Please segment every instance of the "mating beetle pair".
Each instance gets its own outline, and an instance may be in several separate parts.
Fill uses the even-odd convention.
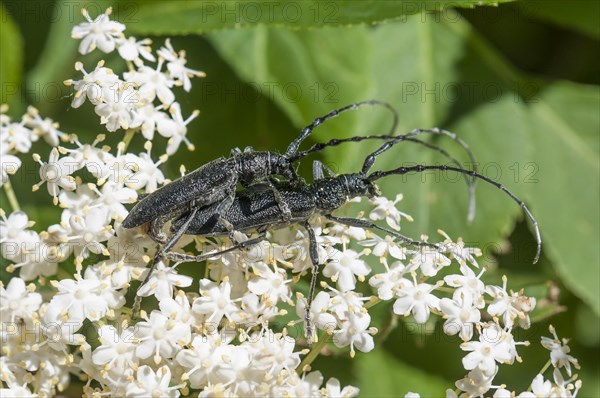
[[[452,133],[441,129],[417,130],[398,136],[389,135],[358,136],[345,139],[335,139],[314,146],[306,151],[298,151],[300,145],[315,127],[345,111],[365,105],[379,105],[391,110],[395,116],[391,132],[396,129],[397,115],[390,105],[377,101],[365,101],[346,106],[315,120],[303,129],[299,137],[290,144],[285,154],[234,150],[230,158],[220,158],[165,186],[138,202],[123,223],[126,228],[147,224],[149,235],[161,245],[143,284],[148,280],[152,270],[161,257],[182,261],[201,261],[219,254],[258,243],[262,240],[267,229],[296,223],[304,225],[309,237],[309,252],[313,270],[305,318],[307,338],[313,336],[309,312],[316,284],[319,261],[315,233],[307,221],[313,214],[322,214],[329,220],[351,226],[378,229],[409,244],[419,246],[436,246],[429,243],[415,241],[396,232],[366,220],[334,217],[331,213],[356,196],[374,197],[380,194],[375,181],[384,177],[428,170],[449,170],[461,173],[466,177],[470,195],[469,220],[474,215],[474,180],[481,179],[504,191],[523,208],[535,227],[538,248],[534,263],[538,259],[541,247],[541,239],[536,220],[522,201],[500,184],[472,170],[466,170],[444,150],[434,145],[418,140],[416,136],[426,133],[448,136],[459,143],[468,153],[474,165],[475,160],[465,143]],[[327,147],[349,142],[358,142],[369,139],[378,139],[387,141],[366,158],[360,173],[336,175],[317,160],[313,165],[313,184],[308,184],[295,173],[293,163]],[[403,141],[418,143],[441,153],[459,166],[421,165],[374,172],[368,175],[376,157]],[[223,251],[191,256],[169,251],[183,234],[214,236],[233,235],[233,231],[248,232],[259,232],[259,236],[244,242],[234,242],[232,247]],[[168,240],[162,229],[170,220],[172,235]],[[236,193],[238,182],[247,189]],[[139,295],[134,306],[134,314],[139,308]],[[281,181],[274,179],[276,175],[285,178]]]

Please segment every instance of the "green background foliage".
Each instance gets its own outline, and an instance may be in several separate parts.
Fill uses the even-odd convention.
[[[403,192],[401,207],[416,219],[403,230],[410,236],[435,235],[438,227],[484,249],[487,282],[500,281],[501,274],[508,274],[510,286],[536,296],[539,307],[532,316],[539,321],[524,335],[535,342],[552,322],[561,334],[574,337],[573,354],[582,361],[583,397],[600,397],[597,356],[600,352],[600,312],[599,159],[600,107],[598,47],[600,36],[600,1],[524,1],[502,4],[490,1],[285,1],[274,2],[192,1],[150,2],[3,2],[0,33],[2,102],[10,104],[10,115],[18,118],[30,103],[61,124],[61,129],[89,140],[102,131],[89,103],[77,110],[70,109],[71,94],[60,82],[77,75],[72,66],[80,58],[90,70],[100,58],[119,65],[114,56],[95,53],[82,57],[76,52],[78,43],[70,39],[71,27],[82,20],[78,9],[86,5],[93,16],[112,4],[114,18],[127,25],[126,34],[154,38],[156,49],[168,35],[177,49],[186,48],[191,68],[205,70],[208,78],[194,81],[191,93],[178,92],[184,115],[199,108],[202,115],[190,126],[189,138],[196,144],[196,152],[180,151],[165,170],[169,177],[177,176],[179,163],[191,169],[228,152],[233,146],[266,150],[284,150],[302,126],[332,109],[356,101],[372,99],[386,100],[399,110],[401,131],[438,126],[455,132],[469,144],[477,156],[481,172],[503,183],[526,201],[538,219],[544,241],[542,261],[533,266],[534,240],[518,206],[494,188],[478,183],[476,221],[466,224],[467,195],[463,180],[453,175],[390,177],[380,184],[389,198]],[[458,343],[441,335],[439,325],[431,324],[419,331],[393,318],[389,307],[376,309],[381,327],[396,325],[372,354],[359,354],[352,360],[344,356],[323,356],[315,366],[325,373],[361,387],[364,396],[396,396],[417,390],[424,396],[438,396],[461,375]],[[356,111],[333,120],[315,132],[311,140],[385,132],[390,122],[389,115],[375,108]],[[24,167],[12,180],[23,207],[42,227],[58,220],[58,209],[50,209],[45,192],[29,193],[37,178],[32,160],[23,157]],[[547,354],[535,344],[520,351],[527,361],[502,371],[498,379],[511,381],[510,388],[525,389],[546,360]],[[360,144],[324,151],[321,159],[338,172],[356,171],[372,145]],[[405,164],[444,162],[430,151],[407,143],[378,160],[376,168],[387,169]],[[450,140],[431,139],[464,161],[468,161]],[[144,141],[137,136],[132,147],[140,149]],[[300,170],[309,176],[310,164],[305,161]],[[49,149],[38,143],[39,150],[46,156]],[[116,132],[109,140],[117,142],[121,135]],[[3,192],[2,208],[9,208]],[[559,287],[560,298],[551,295]]]

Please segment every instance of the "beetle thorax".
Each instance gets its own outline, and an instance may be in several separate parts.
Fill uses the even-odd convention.
[[[239,178],[242,183],[251,183],[262,180],[267,177],[273,175],[280,175],[290,179],[296,178],[288,159],[281,155],[274,152],[252,152],[238,155],[235,159],[235,165]]]
[[[344,175],[330,178],[325,178],[314,182],[311,187],[315,198],[316,207],[321,211],[326,212],[330,212],[335,210],[342,206],[348,199],[348,194],[346,176]]]

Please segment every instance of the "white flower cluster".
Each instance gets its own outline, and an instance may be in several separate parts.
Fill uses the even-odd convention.
[[[20,122],[13,122],[7,114],[8,106],[3,103],[0,110],[0,187],[7,183],[10,175],[14,175],[21,166],[21,160],[15,155],[21,153],[29,153],[33,142],[38,141],[41,136],[50,146],[57,146],[60,139],[66,139],[67,135],[58,129],[59,125],[48,118],[42,119],[37,109],[31,106],[27,108],[27,113],[22,117]]]
[[[188,123],[198,115],[198,111],[194,111],[187,119],[182,116],[180,105],[176,102],[172,87],[181,86],[188,93],[191,89],[191,76],[204,77],[204,73],[186,67],[186,55],[184,51],[175,51],[168,39],[155,55],[151,53],[150,38],[137,41],[135,37],[124,37],[125,25],[109,19],[111,8],[93,20],[84,9],[84,16],[88,21],[73,28],[72,37],[81,40],[79,51],[84,55],[98,48],[107,54],[116,48],[123,59],[127,61],[128,69],[121,78],[110,69],[104,66],[104,61],[99,62],[93,71],[88,73],[81,62],[76,62],[75,69],[83,73],[83,77],[79,80],[66,79],[65,84],[74,87],[75,93],[72,105],[75,109],[82,105],[86,99],[95,106],[95,111],[108,131],[113,132],[119,129],[140,129],[146,140],[152,140],[156,130],[161,136],[169,138],[166,153],[172,156],[183,141],[191,151],[194,147],[186,137]],[[153,67],[146,65],[143,61],[157,63]]]
[[[379,302],[393,300],[393,313],[423,325],[433,316],[444,318],[443,332],[459,336],[465,355],[461,364],[468,373],[446,396],[479,397],[494,391],[494,397],[511,396],[505,385],[493,385],[500,366],[520,361],[516,346],[528,344],[513,339],[514,327],[528,328],[536,300],[508,289],[505,277],[502,286],[484,285],[476,258],[481,250],[467,247],[440,231],[444,239],[433,247],[416,249],[404,247],[389,236],[382,238],[364,229],[331,224],[317,216],[313,220],[325,279],[311,306],[311,317],[316,327],[313,350],[296,346],[304,341],[303,323],[308,300],[298,290],[312,266],[307,251],[307,231],[293,226],[270,232],[263,243],[209,260],[197,292],[191,291],[192,277],[180,273],[178,266],[162,262],[138,294],[155,298],[159,305],[136,321],[124,299],[132,283],[145,279],[147,264],[157,247],[140,229],[124,229],[119,225],[128,212],[125,205],[135,202],[139,192],[152,192],[167,181],[158,167],[186,140],[186,125],[196,114],[184,121],[171,88],[178,85],[191,89],[189,77],[202,75],[185,67],[185,53],[176,53],[168,42],[153,56],[148,41],[123,36],[125,26],[109,19],[110,10],[93,20],[84,10],[87,21],[73,28],[73,37],[81,40],[80,53],[87,53],[95,49],[118,52],[131,68],[122,80],[101,62],[88,74],[80,63],[76,66],[85,76],[79,81],[66,81],[77,89],[72,107],[79,107],[87,97],[109,131],[125,128],[125,137],[115,150],[101,144],[104,134],[89,145],[57,130],[57,125],[30,108],[20,123],[12,123],[2,107],[2,159],[16,163],[14,153],[27,153],[40,135],[52,146],[47,163],[36,153],[33,157],[40,165],[40,179],[34,190],[45,184],[54,203],[63,209],[59,221],[40,233],[32,229],[34,224],[13,200],[11,214],[0,211],[0,241],[8,272],[20,271],[6,286],[0,284],[0,337],[3,341],[0,359],[0,396],[51,397],[67,387],[73,374],[85,382],[84,396],[175,397],[195,391],[200,397],[224,396],[355,397],[360,390],[311,370],[311,364],[329,341],[351,353],[373,351],[376,328],[372,327],[369,309]],[[526,397],[575,396],[581,384],[571,372],[571,365],[578,366],[566,343],[554,335],[541,343],[551,351],[551,363],[555,368],[553,384],[540,374],[533,381],[531,390],[518,396]],[[372,200],[371,220],[385,220],[390,227],[399,231],[402,218],[413,220],[396,208],[401,196],[392,201],[382,197]],[[137,132],[151,140],[155,131],[169,139],[165,154],[153,161],[150,141],[142,154],[126,152],[131,135]],[[196,250],[213,250],[224,243],[186,238],[175,249],[194,245]],[[16,170],[2,168],[2,183],[8,182]],[[442,277],[439,270],[454,266],[457,271]],[[367,262],[369,258],[379,260],[376,273]],[[145,67],[141,59],[157,63],[156,69]],[[370,285],[377,296],[361,294]],[[570,378],[565,381],[559,369],[564,367]],[[70,148],[58,145],[61,138]]]

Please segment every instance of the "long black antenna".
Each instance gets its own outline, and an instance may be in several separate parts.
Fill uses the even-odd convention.
[[[323,123],[327,120],[335,117],[344,112],[356,109],[360,107],[369,105],[372,106],[381,106],[389,110],[393,115],[393,121],[392,126],[390,129],[390,135],[396,130],[398,122],[398,115],[396,110],[389,104],[385,102],[374,100],[357,102],[332,111],[324,116],[314,119],[312,123],[302,129],[300,134],[288,147],[285,153],[286,158],[291,158],[298,150],[301,144],[311,133],[315,128]]]
[[[361,174],[366,175],[372,167],[375,161],[377,156],[388,150],[398,143],[406,140],[411,137],[426,133],[437,135],[441,135],[449,137],[463,148],[468,155],[473,166],[473,171],[476,171],[477,162],[475,156],[466,143],[459,137],[456,134],[449,131],[437,128],[430,129],[415,129],[408,133],[403,135],[400,135],[382,145],[382,146],[365,158],[361,172]],[[475,213],[475,179],[474,177],[469,185],[469,205],[467,219],[469,223],[474,219]]]
[[[539,259],[541,252],[542,241],[538,223],[533,215],[524,202],[521,200],[509,190],[501,184],[489,178],[474,171],[464,169],[456,167],[441,165],[416,165],[418,166],[404,167],[400,167],[392,170],[384,171],[377,171],[368,176],[366,180],[375,181],[381,178],[391,175],[401,175],[413,172],[423,172],[427,170],[449,171],[453,171],[467,175],[487,182],[497,187],[508,195],[517,203],[518,203],[532,223],[534,227],[537,241],[537,251],[533,263],[535,264]]]
[[[324,143],[317,143],[307,150],[298,152],[290,159],[292,162],[300,160],[313,153],[318,152],[327,147],[333,147],[348,142],[358,142],[371,139],[382,139],[391,140],[398,137],[387,135],[373,135],[369,136],[358,136],[341,139],[332,139]],[[404,141],[415,143],[436,151],[445,157],[450,160],[450,162],[460,167],[460,162],[445,150],[439,146],[410,137],[406,137]],[[474,194],[473,183],[474,179],[469,180],[469,177],[465,175],[464,177],[469,189],[471,203],[474,203]]]

